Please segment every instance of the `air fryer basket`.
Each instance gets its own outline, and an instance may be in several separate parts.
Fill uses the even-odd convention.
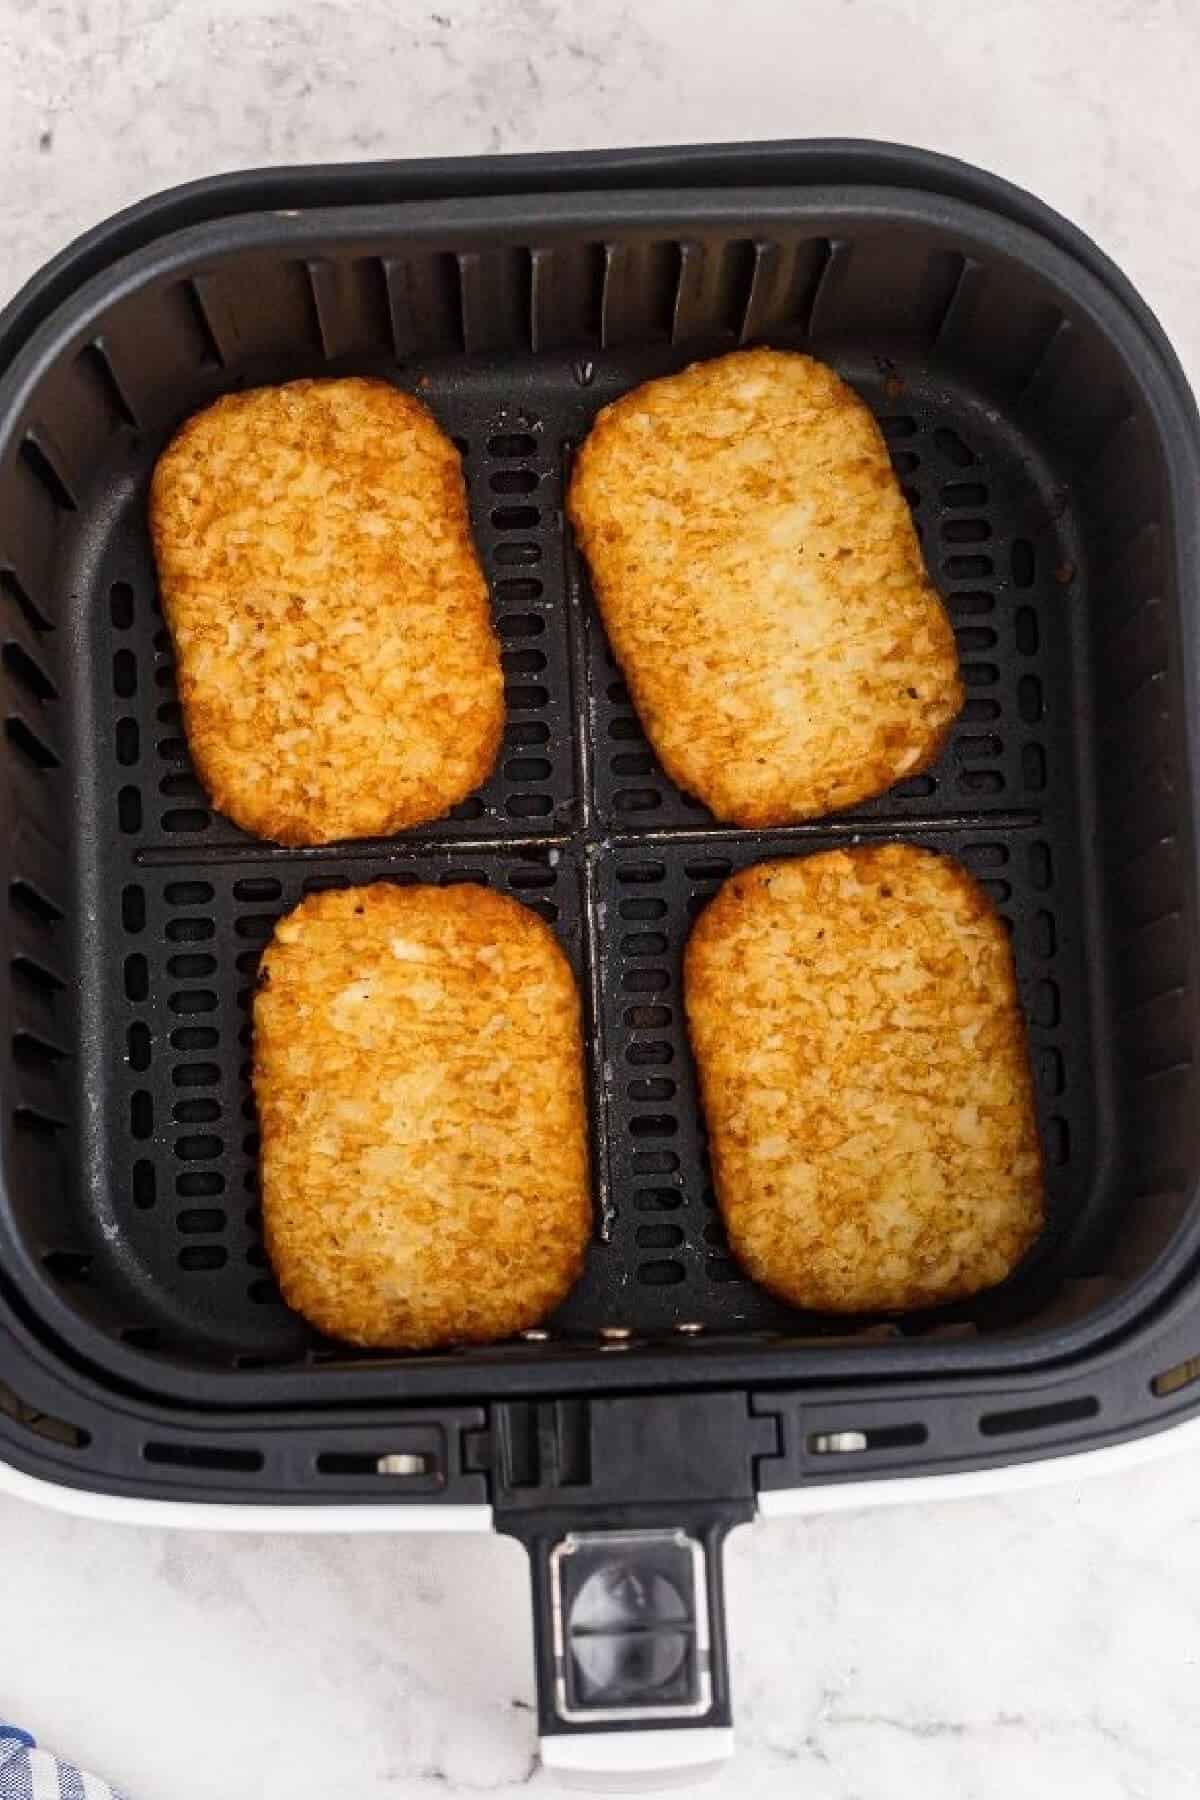
[[[654,193],[258,215],[172,234],[89,283],[44,325],[8,374],[3,498],[12,1050],[5,1138],[5,1259],[26,1304],[83,1359],[153,1389],[247,1403],[313,1391],[332,1367],[344,1396],[490,1387],[522,1364],[625,1340],[639,1353],[674,1344],[678,1379],[705,1367],[695,1339],[767,1334],[797,1369],[906,1355],[936,1343],[939,1365],[1029,1360],[1046,1330],[1083,1337],[1136,1287],[1143,1306],[1189,1202],[1196,1157],[1192,1064],[1194,894],[1177,512],[1169,433],[1175,400],[1148,347],[1101,286],[1044,243],[971,208],[910,193],[851,188],[821,192]],[[944,847],[974,867],[1011,923],[1037,1078],[1052,1220],[1039,1254],[1005,1289],[949,1314],[850,1328],[783,1310],[747,1283],[723,1250],[678,1007],[679,954],[690,920],[724,870],[751,860],[882,832]],[[587,1275],[547,1332],[520,1346],[387,1364],[320,1344],[280,1305],[259,1243],[247,1007],[260,945],[276,915],[314,885],[378,878],[493,881],[554,921],[589,996],[598,1225]],[[657,769],[603,639],[561,514],[564,470],[597,407],[642,378],[749,340],[808,347],[837,365],[876,409],[957,630],[969,702],[941,764],[859,812],[765,837],[722,829]],[[189,762],[145,536],[145,483],[165,438],[185,415],[230,386],[329,370],[371,371],[416,387],[460,443],[504,646],[510,724],[497,776],[449,820],[395,841],[297,853],[250,840],[208,809]]]
[[[0,983],[0,1456],[61,1484],[141,1498],[423,1504],[465,1516],[484,1501],[532,1553],[541,1728],[586,1761],[597,1732],[729,1722],[719,1579],[721,1538],[766,1492],[1023,1460],[1143,1433],[1194,1411],[1200,1391],[1198,1136],[1195,1074],[1197,424],[1187,387],[1155,320],[1096,248],[1033,200],[962,166],[889,146],[821,144],[263,173],[182,189],[121,216],[52,263],[0,321],[0,598],[6,956]],[[691,922],[726,872],[756,858],[895,836],[960,856],[1010,923],[1034,1066],[1052,1215],[1043,1242],[1007,1285],[973,1302],[906,1320],[833,1321],[784,1309],[744,1280],[722,1242],[680,1011],[680,955]],[[490,882],[538,908],[559,933],[587,997],[597,1228],[584,1279],[555,1319],[517,1343],[434,1356],[364,1357],[318,1339],[280,1305],[259,1241],[247,1007],[258,956],[275,916],[316,886],[374,879]],[[768,835],[727,830],[670,784],[650,753],[600,629],[561,506],[571,455],[599,406],[640,380],[749,341],[809,349],[838,367],[877,412],[958,638],[969,702],[939,766],[855,813]],[[369,372],[418,390],[460,444],[504,649],[509,725],[497,776],[449,820],[401,839],[297,852],[256,842],[210,811],[189,762],[145,533],[145,486],[158,451],[181,418],[232,386],[332,372]]]

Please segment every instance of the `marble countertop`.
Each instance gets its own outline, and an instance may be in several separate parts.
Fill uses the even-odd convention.
[[[1187,1452],[1134,1472],[1002,1499],[955,1501],[757,1525],[734,1534],[726,1556],[739,1752],[706,1792],[712,1799],[811,1800],[1196,1800],[1200,1769],[1200,1452]],[[132,1800],[428,1800],[531,1791],[548,1800],[561,1793],[536,1767],[528,1588],[523,1550],[501,1538],[232,1537],[95,1525],[0,1501],[0,1711],[122,1786]]]
[[[978,161],[1032,188],[1095,234],[1156,307],[1194,379],[1200,377],[1200,142],[1194,107],[1200,16],[1195,0],[749,0],[658,0],[643,6],[600,0],[309,0],[0,0],[0,300],[74,234],[147,192],[212,171],[275,162],[823,134],[915,141]],[[1004,1800],[1016,1795],[1072,1800],[1193,1800],[1200,1783],[1200,1452],[1133,1473],[1004,1499],[883,1510],[753,1528],[733,1538],[727,1567],[741,1757],[709,1792],[847,1800]],[[499,1539],[221,1537],[99,1526],[0,1501],[0,1711],[142,1800],[245,1800],[288,1795],[354,1800],[554,1789],[536,1769],[524,1553]]]

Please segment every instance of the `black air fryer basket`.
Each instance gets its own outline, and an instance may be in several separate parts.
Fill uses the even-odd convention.
[[[2,1190],[0,1194],[0,1458],[16,1471],[91,1495],[291,1508],[383,1507],[390,1522],[484,1505],[532,1550],[543,1736],[581,1740],[664,1723],[688,1731],[727,1725],[718,1545],[761,1495],[1018,1463],[1117,1442],[1182,1420],[1200,1400],[1200,1104],[1196,1076],[1198,418],[1172,351],[1143,303],[1093,245],[1029,197],[963,166],[886,145],[823,143],[264,172],[185,187],[117,217],[50,264],[0,319],[0,615],[3,621]],[[680,1012],[680,955],[691,922],[728,871],[760,858],[888,837],[953,852],[980,879],[1011,928],[1036,1080],[1051,1222],[1039,1250],[1005,1286],[972,1302],[902,1320],[836,1321],[787,1309],[745,1280],[723,1241]],[[282,1306],[260,1243],[248,1009],[259,953],[277,915],[313,889],[375,879],[487,882],[534,906],[557,930],[587,997],[596,1230],[584,1279],[548,1327],[497,1347],[383,1358],[323,1342]],[[839,368],[877,414],[957,633],[968,703],[938,766],[853,813],[768,834],[726,829],[668,781],[653,758],[603,636],[561,508],[569,461],[597,409],[636,382],[749,341],[810,350]],[[503,647],[509,721],[498,773],[447,821],[397,839],[298,851],[247,837],[210,809],[188,758],[146,533],[147,478],[173,428],[218,394],[243,385],[335,372],[374,373],[420,393],[460,446]]]

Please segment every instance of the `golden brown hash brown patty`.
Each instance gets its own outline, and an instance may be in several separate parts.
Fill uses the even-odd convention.
[[[572,972],[550,928],[518,902],[476,886],[398,888],[384,883],[314,895],[279,922],[265,954],[254,1010],[254,1083],[261,1128],[261,1181],[266,1243],[286,1301],[324,1332],[365,1346],[418,1347],[498,1339],[536,1324],[564,1298],[580,1271],[589,1234],[590,1208],[578,994]]]
[[[440,817],[487,779],[504,729],[501,668],[485,582],[472,543],[459,453],[420,402],[380,381],[341,379],[292,383],[227,396],[186,422],[157,463],[151,490],[151,527],[165,613],[175,645],[185,728],[196,770],[214,804],[242,828],[279,842],[304,845],[388,833]]]
[[[969,874],[950,859],[902,844],[836,851],[748,868],[729,879],[695,925],[685,958],[686,1007],[711,1142],[718,1198],[733,1251],[754,1278],[795,1306],[839,1312],[908,1309],[965,1297],[1004,1279],[1032,1243],[1043,1223],[1042,1170],[1029,1064],[1009,942],[1002,922]]]
[[[646,384],[602,411],[578,455],[568,507],[589,566],[602,618],[645,729],[667,773],[724,820],[751,827],[794,821],[853,805],[934,762],[963,701],[952,627],[925,570],[910,515],[871,412],[831,369],[801,354],[754,349],[729,355]]]

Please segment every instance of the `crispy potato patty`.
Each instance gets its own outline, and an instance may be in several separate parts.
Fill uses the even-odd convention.
[[[267,1247],[287,1302],[329,1335],[372,1347],[423,1347],[499,1339],[536,1324],[564,1298],[580,1272],[591,1223],[579,1002],[573,973],[549,926],[518,902],[475,885],[398,887],[382,883],[312,896],[279,921],[265,955],[254,1010],[254,1087],[261,1126],[261,1187]]]
[[[419,401],[378,380],[298,381],[227,396],[186,422],[158,461],[151,488],[151,526],[165,615],[174,641],[185,728],[197,772],[214,805],[243,829],[283,843],[308,844],[391,833],[442,816],[488,778],[504,729],[502,676],[485,583],[472,542],[459,453]]]
[[[749,867],[728,880],[694,926],[685,959],[686,1009],[709,1130],[718,1199],[733,1251],[753,1277],[793,1305],[835,1312],[911,1309],[968,1296],[1004,1280],[1034,1240],[1043,1223],[1042,1167],[1025,1036],[1008,937],[1000,919],[973,879],[953,860],[905,845],[840,850]]]
[[[668,775],[725,821],[753,827],[792,822],[856,804],[927,767],[939,754],[963,699],[952,627],[925,571],[915,531],[880,432],[868,408],[831,369],[803,354],[757,349],[731,354],[641,386],[601,412],[577,456],[568,508],[591,572],[599,610],[644,727]]]

